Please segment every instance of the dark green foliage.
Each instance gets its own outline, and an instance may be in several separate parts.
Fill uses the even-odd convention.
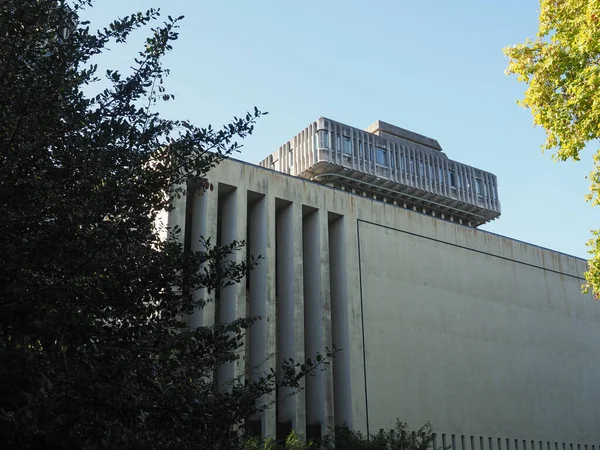
[[[379,433],[368,436],[358,431],[354,431],[344,427],[338,427],[320,444],[304,441],[297,434],[293,433],[282,443],[278,443],[272,439],[268,439],[261,442],[257,440],[249,440],[246,444],[245,450],[375,450],[431,450],[433,443],[433,434],[429,422],[414,432],[408,429],[408,425],[398,420],[394,429],[386,431],[382,429]]]
[[[395,428],[391,430],[382,430],[378,433],[367,436],[358,431],[350,430],[346,428],[337,428],[335,432],[335,438],[326,443],[325,448],[330,449],[367,450],[427,450],[431,449],[433,440],[433,435],[430,423],[426,424],[416,431],[410,431],[407,424],[397,420]]]
[[[237,380],[226,393],[218,391],[210,379],[216,366],[235,359],[244,331],[256,319],[246,319],[209,328],[188,329],[183,317],[203,304],[188,294],[202,286],[211,294],[221,286],[220,275],[238,283],[249,268],[244,264],[223,265],[222,260],[244,243],[193,253],[185,253],[174,231],[165,242],[154,230],[158,213],[170,210],[172,200],[185,194],[186,177],[200,177],[239,147],[235,140],[252,133],[254,122],[262,113],[257,110],[234,120],[222,129],[199,128],[186,121],[163,120],[157,112],[156,103],[172,99],[162,85],[167,72],[160,61],[177,37],[178,17],[158,23],[159,11],[151,10],[119,19],[97,33],[76,20],[92,1],[75,0],[67,5],[59,0],[5,0],[0,3],[0,446],[4,449],[134,449],[241,448],[236,424],[263,407],[257,400],[280,385],[298,386],[298,378],[315,367],[291,364],[280,374],[268,373],[256,384]],[[131,32],[152,25],[145,47],[136,58],[129,73],[97,69],[92,57],[125,41]],[[105,89],[91,99],[86,93],[102,79]],[[196,273],[202,262],[210,270]]]

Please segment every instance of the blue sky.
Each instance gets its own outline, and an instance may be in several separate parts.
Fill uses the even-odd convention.
[[[100,0],[91,12],[92,26],[105,25],[118,16],[158,6],[163,15],[185,15],[178,40],[164,62],[172,71],[166,86],[177,100],[159,106],[166,117],[189,119],[200,126],[225,124],[233,115],[240,115],[256,106],[270,113],[258,122],[254,135],[246,140],[238,159],[256,163],[321,115],[361,128],[379,119],[437,139],[450,158],[496,173],[503,215],[482,229],[585,258],[586,242],[600,221],[600,210],[583,201],[589,185],[585,177],[592,165],[591,150],[578,162],[554,162],[549,153],[541,154],[544,131],[533,127],[531,114],[514,103],[526,88],[504,74],[507,63],[501,48],[534,36],[537,28],[538,2],[531,0],[393,0],[375,2],[357,1],[232,1]],[[143,37],[139,33],[128,46],[116,46],[98,61],[101,66],[120,68],[130,62]]]

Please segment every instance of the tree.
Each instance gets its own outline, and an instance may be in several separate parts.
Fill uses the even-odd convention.
[[[540,0],[539,30],[535,39],[529,39],[525,43],[505,48],[504,52],[509,57],[508,74],[516,74],[519,81],[528,84],[524,99],[518,103],[531,110],[535,124],[545,128],[547,137],[542,149],[555,151],[553,158],[562,161],[571,159],[577,161],[586,145],[600,137],[600,0]],[[600,294],[600,230],[595,230],[588,244],[591,256],[585,276],[587,282],[583,291],[594,291],[597,300]],[[590,192],[585,198],[595,206],[600,204],[600,151],[596,150],[593,167],[590,174]]]
[[[185,317],[211,299],[194,300],[193,292],[203,286],[210,296],[226,284],[239,282],[252,264],[230,262],[229,256],[243,245],[241,241],[222,248],[207,241],[204,251],[192,253],[180,244],[176,228],[162,241],[155,229],[157,215],[172,208],[173,198],[184,195],[188,178],[203,178],[207,171],[240,147],[235,139],[247,136],[262,113],[256,109],[219,130],[197,127],[187,121],[166,120],[157,113],[157,103],[173,99],[162,84],[167,73],[160,60],[171,48],[182,16],[158,24],[159,12],[154,9],[118,19],[102,30],[93,33],[85,22],[77,23],[82,11],[92,6],[92,0],[6,0],[0,3],[0,264],[0,440],[4,449],[240,448],[239,424],[247,417],[268,406],[260,399],[281,385],[297,387],[299,379],[320,363],[288,364],[278,373],[265,373],[258,381],[234,380],[226,391],[215,386],[212,375],[217,367],[236,358],[245,330],[259,318],[246,318],[212,327],[187,328]],[[130,74],[106,69],[103,82],[92,58],[111,45],[123,44],[131,33],[153,24],[144,48],[134,60]],[[95,96],[85,95],[95,86],[107,86]]]

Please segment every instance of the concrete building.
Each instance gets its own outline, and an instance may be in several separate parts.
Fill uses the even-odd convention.
[[[235,256],[242,261],[251,254],[265,256],[245,282],[221,291],[218,309],[213,302],[189,319],[196,326],[248,315],[265,317],[250,330],[241,359],[216,374],[221,383],[237,375],[252,377],[290,357],[300,361],[334,345],[340,350],[329,370],[306,378],[303,392],[290,398],[284,391],[272,398],[278,405],[253,422],[267,436],[293,429],[312,436],[325,432],[327,426],[345,423],[356,429],[373,432],[392,426],[397,417],[415,428],[430,420],[437,434],[435,447],[452,446],[454,450],[595,450],[600,443],[600,326],[600,306],[580,292],[587,261],[473,228],[500,213],[496,179],[492,174],[448,160],[426,137],[413,137],[414,147],[397,144],[398,135],[384,141],[389,157],[409,157],[408,164],[388,162],[386,170],[360,158],[360,145],[378,147],[378,140],[352,130],[351,164],[339,159],[344,149],[322,153],[313,136],[320,139],[321,123],[329,128],[329,143],[336,139],[336,123],[320,118],[296,144],[287,144],[261,164],[267,168],[227,159],[206,176],[215,187],[214,191],[196,191],[193,183],[168,220],[184,228],[193,249],[202,234],[224,244],[234,239],[247,239],[247,248]],[[378,176],[394,173],[389,182],[364,177],[370,185],[385,186],[390,192],[329,177],[313,179],[328,166],[349,178],[348,169]],[[411,165],[408,151],[416,167],[433,168],[434,181],[408,177],[397,170]],[[453,170],[469,183],[452,193],[446,170]],[[444,182],[435,181],[436,169],[442,167]],[[477,178],[486,186],[476,191]],[[379,123],[381,133],[389,126]]]
[[[354,192],[403,206],[449,220],[476,227],[499,216],[500,212],[496,177],[490,173],[449,159],[436,140],[381,121],[375,123],[363,130],[321,117],[261,162],[260,166]]]

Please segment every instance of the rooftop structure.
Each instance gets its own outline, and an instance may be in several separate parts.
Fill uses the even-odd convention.
[[[400,206],[466,225],[476,227],[498,217],[501,211],[498,196],[496,175],[449,159],[436,140],[378,120],[364,130],[321,117],[261,162],[260,166],[315,181]]]

